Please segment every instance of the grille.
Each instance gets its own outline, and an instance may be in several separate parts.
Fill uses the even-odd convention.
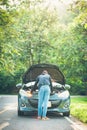
[[[38,100],[32,99],[27,101],[29,102],[29,103],[32,107],[37,108],[38,106]]]
[[[52,104],[51,108],[56,108],[60,105],[61,101],[62,100],[54,100],[56,101],[51,101],[51,106]]]
[[[51,107],[48,107],[48,109],[51,108],[56,108],[60,105],[61,101],[62,100],[53,100],[55,101],[50,101],[51,103]],[[30,99],[32,100],[28,100],[29,103],[32,107],[37,108],[38,108],[38,100],[34,99]]]

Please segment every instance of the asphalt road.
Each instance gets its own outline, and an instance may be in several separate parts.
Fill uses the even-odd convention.
[[[61,115],[57,113],[48,113],[48,117],[51,119],[45,121],[41,120],[39,120],[35,117],[37,117],[37,113],[33,113],[30,115],[27,113],[26,115],[19,117],[18,118],[17,111],[17,96],[6,96],[2,95],[4,96],[0,96],[0,130],[87,130],[86,128],[87,128],[86,126],[85,128],[82,124],[76,121],[73,121],[71,117],[67,118],[69,117],[64,117]]]

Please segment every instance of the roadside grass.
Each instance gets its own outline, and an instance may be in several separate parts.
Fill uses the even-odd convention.
[[[71,115],[72,115],[77,118],[81,121],[85,123],[87,123],[87,97],[82,97],[78,96],[80,97],[71,97],[71,106],[70,104],[71,111]]]

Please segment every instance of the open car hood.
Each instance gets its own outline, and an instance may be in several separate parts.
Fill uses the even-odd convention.
[[[25,83],[31,82],[36,80],[37,76],[41,74],[43,70],[47,70],[49,74],[50,74],[52,79],[57,82],[64,85],[65,83],[65,79],[63,73],[59,70],[58,66],[51,64],[35,64],[37,65],[32,65],[25,73],[23,76],[22,80],[23,82],[23,83],[27,84]]]

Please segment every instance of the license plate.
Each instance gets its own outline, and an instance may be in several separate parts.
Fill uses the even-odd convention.
[[[51,107],[51,102],[49,100],[48,103],[47,107]]]

